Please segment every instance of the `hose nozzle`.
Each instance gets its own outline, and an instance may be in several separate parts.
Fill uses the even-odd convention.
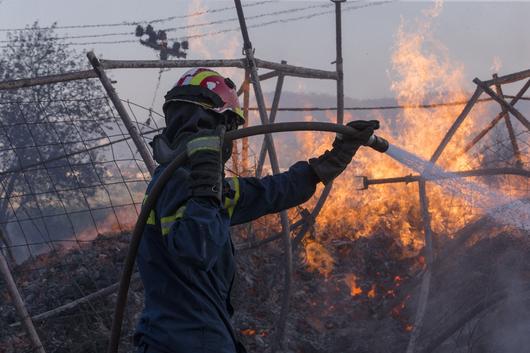
[[[387,151],[389,147],[389,145],[388,141],[381,137],[375,135],[371,135],[366,145],[367,146],[368,146],[379,152],[383,153]]]

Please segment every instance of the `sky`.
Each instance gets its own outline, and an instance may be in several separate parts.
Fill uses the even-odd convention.
[[[20,28],[39,20],[41,27],[56,22],[59,26],[132,22],[148,23],[153,20],[175,16],[179,18],[154,24],[155,29],[187,26],[219,21],[223,23],[177,30],[168,32],[169,39],[226,29],[237,30],[190,40],[189,59],[240,58],[242,45],[232,1],[182,1],[160,0],[155,2],[134,0],[90,1],[55,0],[0,0],[0,28]],[[489,79],[494,71],[504,74],[528,69],[530,65],[530,42],[527,37],[527,16],[530,12],[530,2],[480,1],[446,1],[439,15],[432,20],[432,36],[438,45],[432,48],[434,55],[445,52],[454,66],[463,66],[464,74],[462,86],[471,91],[473,77]],[[345,94],[349,97],[363,99],[393,97],[392,82],[397,79],[391,60],[400,26],[409,31],[414,31],[425,10],[434,6],[432,1],[391,2],[382,4],[368,4],[364,1],[349,1],[344,4],[343,23],[343,50],[345,81]],[[286,60],[291,64],[334,71],[335,49],[335,21],[333,7],[323,8],[329,1],[244,1],[250,36],[258,58],[274,61]],[[164,71],[158,84],[159,70],[115,70],[111,73],[120,96],[142,104],[160,106],[164,94],[176,81],[183,70]],[[134,42],[127,43],[75,45],[80,55],[91,49],[100,57],[108,59],[157,59],[157,53]],[[95,35],[114,33],[128,33],[122,35],[93,38],[66,39],[66,41],[79,43],[127,40],[138,40],[133,34],[135,25],[113,27],[62,29],[56,31],[62,36]],[[335,82],[329,81],[288,78],[283,89],[298,92],[335,94]],[[233,69],[221,71],[240,83],[242,76],[241,71]],[[314,16],[294,21],[274,23],[253,28],[255,24],[291,18]],[[201,10],[229,8],[228,9],[189,17],[183,17]],[[271,81],[264,83],[264,91],[272,91],[275,83]],[[5,32],[0,32],[0,40],[5,40]]]

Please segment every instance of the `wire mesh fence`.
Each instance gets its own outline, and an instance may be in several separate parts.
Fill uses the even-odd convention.
[[[82,99],[11,100],[9,94],[4,93],[0,102],[0,240],[2,252],[7,258],[16,283],[32,317],[56,309],[106,288],[118,280],[116,271],[127,247],[128,235],[136,220],[150,175],[121,120],[108,98],[101,92],[100,96]],[[101,351],[104,345],[93,335],[103,334],[104,327],[110,327],[111,313],[109,306],[93,300],[72,311],[59,311],[49,316],[45,321],[37,320],[37,327],[47,351]],[[18,352],[31,351],[31,345],[18,323],[20,319],[15,313],[2,283],[1,321],[4,345]],[[158,129],[136,121],[137,128],[147,138]],[[18,90],[16,97],[31,96],[31,89],[27,89],[27,94]]]
[[[120,230],[129,229],[135,213],[142,200],[146,183],[149,179],[146,169],[128,138],[128,134],[105,97],[91,101],[81,100],[75,102],[75,107],[85,104],[87,111],[91,110],[90,105],[98,104],[100,112],[95,115],[74,113],[71,102],[58,101],[48,102],[16,102],[0,103],[3,114],[0,136],[0,158],[3,162],[0,174],[2,178],[2,197],[0,197],[5,245],[15,251],[14,256],[17,262],[54,248],[57,243],[71,243],[90,240],[96,235],[110,231],[109,225],[116,224]]]

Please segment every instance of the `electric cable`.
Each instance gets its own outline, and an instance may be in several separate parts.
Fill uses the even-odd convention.
[[[249,25],[248,28],[259,28],[279,23],[288,23],[316,17],[332,13],[334,13],[334,9],[329,11],[319,12],[301,16],[282,19],[278,19],[260,23]],[[216,31],[207,32],[174,38],[169,38],[170,41],[178,41],[213,36],[226,33],[240,31],[239,27],[230,28]],[[106,45],[119,44],[134,43],[138,43],[139,41],[135,39],[124,39],[122,40],[104,41],[82,42],[68,42],[63,44],[68,45],[73,45],[77,46],[88,45],[100,45],[98,44]],[[355,10],[387,4],[396,1],[394,0],[387,0],[385,1],[373,2],[360,5],[345,7],[343,8],[343,12]],[[0,49],[9,48],[9,45],[2,45]]]
[[[466,101],[455,101],[421,104],[390,105],[386,106],[359,106],[345,107],[344,110],[354,111],[375,110],[392,110],[415,109],[425,109],[442,107],[449,106],[455,106],[464,105],[468,103],[467,99]],[[285,107],[276,109],[279,111],[303,112],[308,111],[327,111],[329,110],[336,111],[338,107]],[[477,100],[477,103],[491,102],[494,100],[491,98],[483,98]],[[249,111],[257,111],[259,107],[249,107]],[[266,110],[272,110],[272,107],[267,107]],[[522,97],[521,100],[524,100],[525,97]],[[525,99],[530,99],[529,97]]]
[[[0,28],[0,32],[19,31],[27,31],[45,29],[70,29],[91,28],[114,27],[153,23],[161,23],[170,21],[176,19],[183,19],[200,16],[205,14],[222,12],[230,10],[233,10],[233,6],[219,8],[202,10],[194,12],[190,14],[174,16],[150,20],[124,21],[115,23],[93,24],[73,25],[41,27],[37,29],[29,27],[21,28]],[[265,0],[244,5],[245,8],[258,6],[269,3],[277,2],[277,0]]]
[[[333,4],[318,4],[320,5],[315,5],[295,8],[264,13],[252,16],[248,16],[247,20],[260,18],[281,15],[281,14],[292,13],[309,10],[316,8],[328,8],[334,6]],[[184,25],[176,27],[160,29],[166,32],[172,32],[185,29],[196,28],[238,21],[238,17],[233,17],[213,21]],[[97,34],[75,35],[70,35],[59,37],[42,38],[42,40],[48,41],[51,40],[77,39],[86,38],[98,38],[114,36],[131,35],[136,33],[132,31],[127,32],[121,32]],[[0,40],[0,43],[6,43],[11,42],[8,40]]]

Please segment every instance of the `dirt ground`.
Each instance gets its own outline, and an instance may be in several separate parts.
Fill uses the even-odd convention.
[[[409,258],[391,234],[375,234],[370,237],[351,240],[335,240],[319,232],[320,239],[334,266],[324,274],[307,266],[309,247],[302,247],[294,253],[293,281],[289,315],[286,324],[285,352],[295,353],[342,352],[376,353],[405,352],[413,325],[422,272],[422,255]],[[530,246],[528,234],[502,231],[483,239],[480,234],[485,230],[478,227],[462,246],[448,255],[443,250],[455,241],[439,239],[437,252],[440,256],[433,265],[429,299],[424,321],[417,345],[416,352],[523,352],[529,346],[530,308],[529,282],[530,278]],[[76,250],[58,250],[14,267],[14,276],[31,315],[45,312],[118,282],[130,234],[114,234],[100,237]],[[235,309],[234,325],[249,352],[268,352],[275,338],[283,285],[283,262],[281,240],[254,249],[238,251],[238,273],[233,295]],[[35,320],[36,326],[47,352],[102,352],[106,347],[116,295],[110,294],[43,320]],[[0,284],[0,351],[8,353],[28,352],[32,350],[26,335],[20,326],[12,326],[18,318],[2,280]],[[132,334],[143,304],[143,289],[140,281],[135,281],[130,292],[121,351],[132,352]],[[232,234],[236,244],[244,242],[246,229],[237,227]]]

